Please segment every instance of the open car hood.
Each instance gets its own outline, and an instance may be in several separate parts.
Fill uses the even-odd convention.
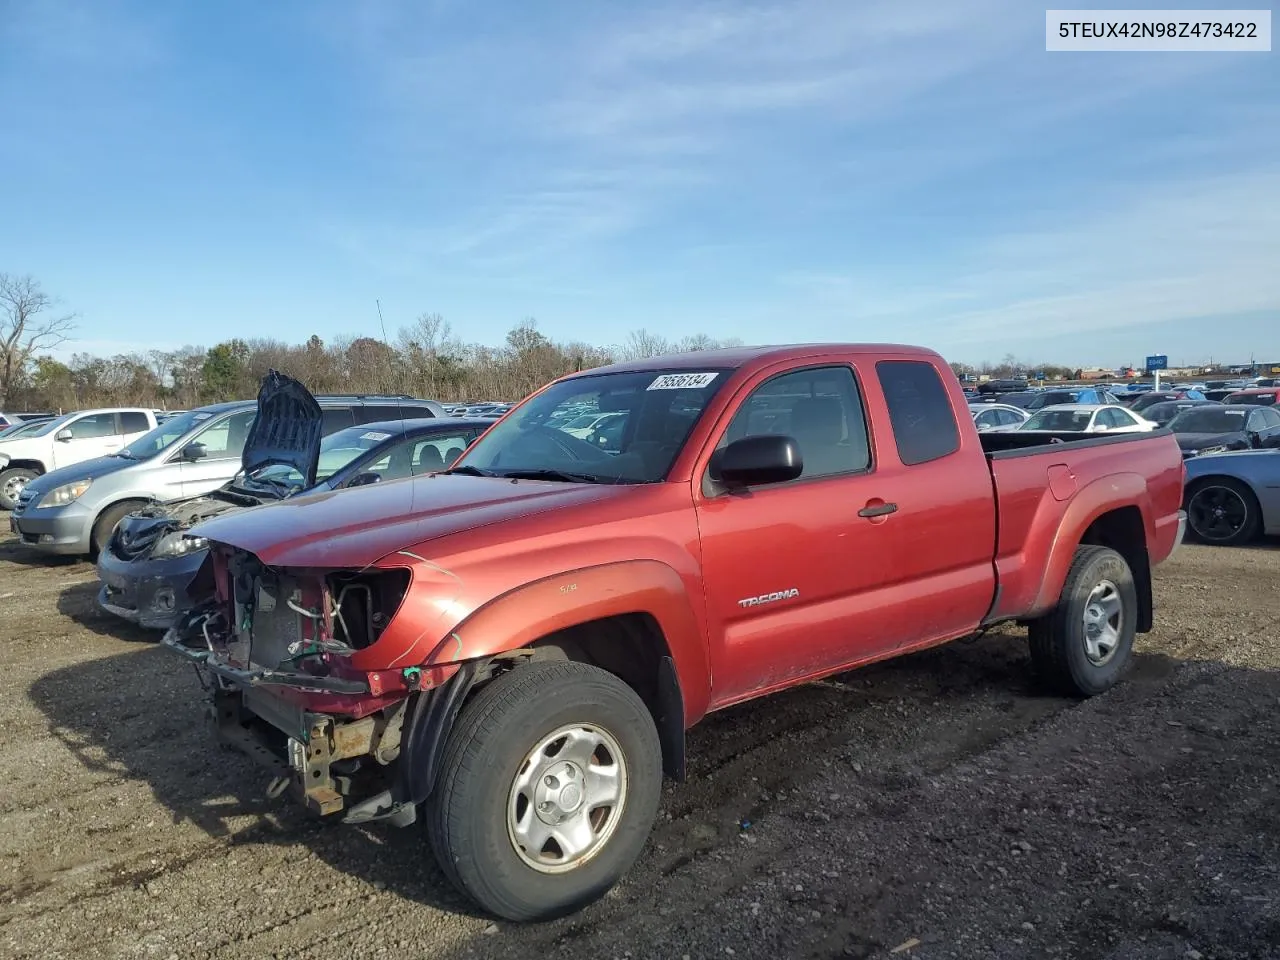
[[[294,467],[304,478],[304,489],[314,486],[323,428],[321,408],[313,396],[302,383],[273,369],[265,376],[259,390],[257,415],[249,432],[242,455],[242,470],[248,474],[267,466],[278,464]]]

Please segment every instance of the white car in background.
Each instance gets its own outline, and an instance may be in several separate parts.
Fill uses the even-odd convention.
[[[1016,429],[1031,416],[1030,412],[1014,405],[995,403],[973,403],[968,406],[975,425],[979,432],[1001,432]]]
[[[560,430],[580,439],[585,439],[596,429],[609,420],[622,416],[620,412],[593,412],[578,417],[561,426],[557,425]]]
[[[1043,408],[1035,413],[1016,429],[1023,431],[1098,433],[1128,433],[1147,432],[1157,429],[1158,425],[1124,407],[1112,404],[1061,404]]]

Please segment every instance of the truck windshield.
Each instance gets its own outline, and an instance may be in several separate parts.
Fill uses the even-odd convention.
[[[665,478],[702,411],[729,377],[725,369],[654,369],[581,376],[555,384],[525,403],[482,437],[448,472],[555,480],[566,482],[653,483]]]
[[[38,437],[45,436],[59,429],[64,425],[71,420],[74,414],[66,414],[38,425],[37,429],[29,433],[25,433],[23,437]]]
[[[130,459],[147,459],[165,451],[183,437],[212,417],[212,413],[199,411],[190,411],[167,420],[120,450],[116,455]]]

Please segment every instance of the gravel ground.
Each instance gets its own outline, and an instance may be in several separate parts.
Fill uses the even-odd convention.
[[[16,958],[440,957],[525,958],[565,953],[584,958],[1088,957],[1113,958],[1280,957],[1280,592],[1280,553],[1275,544],[1242,551],[1187,546],[1157,572],[1157,630],[1143,639],[1129,679],[1107,695],[1082,703],[1045,696],[1031,682],[1024,638],[1011,631],[860,671],[710,717],[690,735],[690,781],[666,788],[660,822],[641,862],[608,899],[570,919],[537,927],[494,924],[448,890],[417,829],[321,826],[285,804],[265,800],[260,769],[208,744],[196,676],[152,640],[96,611],[94,569],[83,562],[50,563],[0,539],[0,757],[9,773],[0,784],[0,955]]]

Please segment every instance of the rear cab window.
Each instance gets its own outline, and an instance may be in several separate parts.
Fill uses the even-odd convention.
[[[121,430],[122,434],[144,433],[151,429],[151,423],[146,414],[138,411],[125,411],[120,413]]]
[[[908,467],[930,462],[954,453],[960,448],[960,435],[952,402],[940,375],[931,362],[917,360],[881,360],[876,363],[876,372],[888,410],[893,434],[900,461]]]

